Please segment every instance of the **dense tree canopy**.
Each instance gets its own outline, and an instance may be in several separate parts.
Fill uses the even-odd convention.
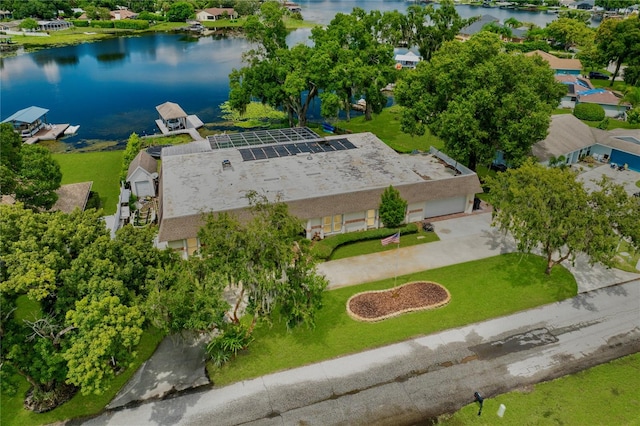
[[[547,35],[556,45],[560,45],[564,50],[568,50],[573,47],[580,46],[588,46],[593,44],[595,32],[585,23],[576,19],[566,18],[560,18],[551,22],[546,28]]]
[[[228,214],[208,215],[206,225],[198,232],[202,247],[200,253],[208,270],[223,275],[227,284],[240,289],[239,296],[230,321],[238,323],[237,309],[245,297],[248,301],[247,312],[253,316],[252,328],[259,319],[269,320],[277,309],[289,327],[302,323],[313,326],[316,311],[321,307],[321,294],[327,284],[325,279],[316,274],[308,240],[298,238],[303,229],[300,221],[289,213],[287,205],[281,202],[270,202],[263,196],[251,192],[248,196],[250,202],[251,219],[245,224],[241,224],[238,219]]]
[[[170,265],[173,258],[169,252],[161,252],[153,247],[154,228],[138,229],[128,226],[118,231],[115,239],[111,239],[99,212],[92,210],[81,212],[77,209],[73,214],[38,212],[17,205],[0,205],[0,293],[3,305],[2,345],[0,354],[3,371],[19,373],[30,382],[36,395],[57,395],[69,384],[85,393],[102,393],[108,385],[108,379],[129,366],[142,332],[144,320],[143,306],[151,281],[163,265]],[[27,322],[18,321],[10,308],[18,297],[26,297],[38,303],[41,311]]]
[[[621,65],[629,60],[631,65],[640,66],[640,17],[636,15],[622,20],[610,19],[605,20],[597,29],[596,38],[597,47],[600,54],[606,63],[614,62],[617,65],[609,85],[613,85],[616,77],[619,73]]]
[[[528,56],[504,53],[502,43],[497,35],[482,31],[465,43],[446,42],[429,63],[420,63],[414,72],[406,74],[398,83],[395,94],[397,102],[404,107],[402,122],[403,131],[412,134],[423,134],[426,127],[444,140],[446,151],[452,156],[475,170],[477,164],[489,164],[499,149],[510,163],[518,164],[528,155],[533,144],[546,137],[551,113],[567,89],[555,81],[553,71],[538,55]]]
[[[1,194],[14,196],[16,200],[24,203],[27,207],[35,209],[50,209],[55,203],[58,197],[55,191],[59,188],[62,177],[59,165],[52,157],[48,150],[37,145],[23,145],[20,137],[13,129],[10,123],[2,123],[0,127],[0,133],[2,153],[0,157],[0,190]]]
[[[547,259],[546,273],[549,274],[553,266],[565,260],[573,260],[578,253],[586,253],[592,262],[600,262],[611,265],[621,238],[626,238],[636,247],[640,247],[640,204],[625,193],[624,189],[607,181],[601,181],[599,190],[588,193],[573,171],[567,168],[552,167],[548,168],[529,160],[517,169],[511,169],[488,180],[490,201],[494,207],[493,217],[495,226],[512,234],[517,242],[519,250],[530,252],[539,248]]]

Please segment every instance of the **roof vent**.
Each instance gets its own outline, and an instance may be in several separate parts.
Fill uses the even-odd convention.
[[[223,170],[230,169],[232,169],[232,165],[230,161],[231,160],[226,159],[222,161],[222,164]]]

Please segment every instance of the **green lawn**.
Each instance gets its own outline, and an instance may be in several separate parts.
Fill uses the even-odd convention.
[[[349,122],[342,120],[335,122],[336,127],[347,129],[355,133],[362,132],[370,132],[374,134],[392,148],[397,151],[403,153],[409,153],[415,150],[428,151],[431,145],[438,149],[442,149],[444,145],[442,140],[432,134],[427,130],[424,136],[413,136],[403,133],[400,129],[401,107],[396,105],[385,109],[379,114],[374,114],[372,121],[365,121],[363,116],[352,118]]]
[[[153,328],[148,330],[143,334],[137,350],[137,356],[132,366],[114,379],[108,391],[101,395],[94,395],[82,396],[79,392],[68,402],[47,413],[37,414],[23,408],[24,395],[30,387],[22,377],[16,377],[21,383],[15,396],[2,395],[2,408],[0,412],[0,423],[4,426],[19,426],[48,424],[74,418],[90,416],[101,412],[104,408],[115,396],[140,366],[145,361],[151,356],[163,337],[163,332]]]
[[[285,325],[277,320],[272,327],[262,326],[255,330],[255,339],[246,352],[219,369],[209,365],[208,370],[212,381],[219,386],[242,380],[256,377],[270,373],[397,342],[423,335],[497,317],[575,296],[578,290],[574,277],[565,269],[556,267],[550,276],[544,275],[545,263],[543,258],[531,255],[517,254],[507,254],[501,256],[398,277],[397,285],[416,280],[432,280],[445,286],[452,295],[451,302],[444,307],[434,310],[411,313],[376,323],[364,323],[355,321],[347,315],[345,305],[350,296],[358,292],[394,287],[394,278],[361,285],[324,292],[324,306],[317,316],[317,327],[313,330],[302,328],[287,332]]]
[[[334,260],[367,254],[393,250],[397,248],[397,244],[391,244],[384,246],[381,244],[380,239],[375,239],[373,240],[363,241],[339,246],[330,256],[330,260]],[[439,240],[438,236],[433,232],[426,233],[421,230],[419,233],[413,234],[402,235],[400,247],[407,247],[415,245],[427,243]]]
[[[74,153],[53,154],[53,158],[59,162],[63,175],[62,180],[62,184],[75,183],[89,181],[93,181],[92,190],[99,194],[101,205],[106,215],[115,214],[119,193],[119,175],[122,162],[123,151],[110,151],[106,152]]]
[[[640,425],[640,394],[638,390],[638,379],[640,375],[640,352],[578,373],[535,385],[531,389],[516,391],[490,398],[485,399],[482,416],[477,416],[478,404],[470,404],[452,415],[441,415],[437,424],[456,426],[461,425],[577,425]],[[503,419],[496,416],[500,404],[504,404],[506,409]]]

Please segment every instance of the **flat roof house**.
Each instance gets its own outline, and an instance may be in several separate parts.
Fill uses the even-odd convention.
[[[229,212],[246,218],[247,192],[254,191],[265,195],[271,200],[279,199],[288,204],[291,213],[302,220],[307,238],[320,237],[382,226],[378,213],[381,193],[392,184],[408,202],[406,221],[413,222],[436,216],[472,211],[475,193],[482,192],[477,174],[438,152],[410,155],[399,155],[370,132],[322,138],[306,127],[210,136],[206,140],[163,148],[160,181],[159,243],[190,256],[199,246],[197,233],[205,221],[204,213]]]

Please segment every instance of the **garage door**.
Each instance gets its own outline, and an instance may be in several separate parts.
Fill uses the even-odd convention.
[[[632,154],[617,150],[612,150],[610,162],[615,163],[620,165],[627,164],[630,169],[635,171],[640,172],[640,156]]]
[[[138,197],[153,196],[153,191],[151,185],[151,183],[147,181],[141,181],[135,183],[136,190],[136,194]]]
[[[439,216],[456,213],[464,212],[466,205],[466,196],[457,197],[446,199],[430,201],[426,203],[425,216],[426,218],[432,217]]]

